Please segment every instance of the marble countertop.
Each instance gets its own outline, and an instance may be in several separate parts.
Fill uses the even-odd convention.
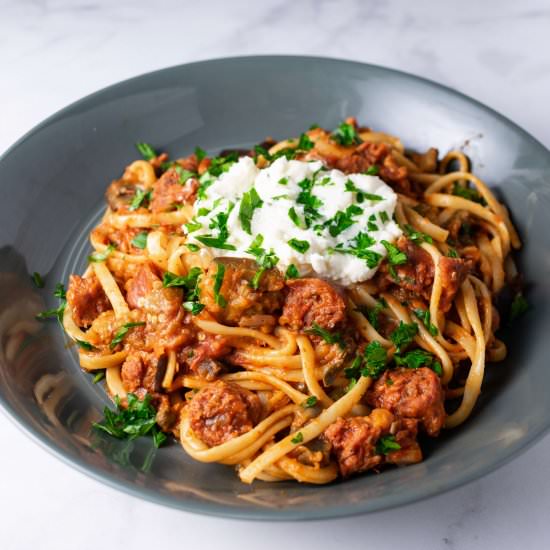
[[[158,68],[213,57],[267,53],[326,55],[385,65],[424,76],[466,93],[502,112],[550,147],[550,56],[550,4],[548,0],[435,2],[426,0],[356,1],[311,0],[211,1],[202,2],[105,0],[0,0],[0,152],[41,120],[71,102],[108,84]],[[550,537],[550,460],[550,435],[513,462],[486,477],[461,489],[406,507],[360,517],[320,522],[296,523],[251,523],[203,517],[159,507],[108,488],[66,466],[30,441],[5,417],[0,415],[0,438],[3,450],[0,454],[0,546],[3,550],[30,549],[51,550],[165,546],[169,541],[190,548],[310,548],[361,548],[394,549],[406,543],[408,549],[544,549]]]

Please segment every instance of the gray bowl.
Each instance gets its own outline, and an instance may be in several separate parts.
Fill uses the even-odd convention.
[[[321,58],[266,56],[215,60],[174,67],[141,76],[104,89],[60,111],[26,135],[0,159],[0,401],[4,409],[29,435],[67,463],[112,486],[153,501],[194,512],[250,519],[305,519],[335,517],[377,510],[415,501],[467,483],[495,469],[534,443],[550,425],[550,372],[545,338],[550,332],[550,310],[547,306],[550,284],[549,194],[550,153],[532,137],[492,110],[456,92],[420,78],[375,66]],[[102,213],[104,188],[136,155],[133,143],[144,140],[174,155],[186,155],[198,144],[212,153],[227,147],[249,146],[270,135],[276,138],[297,135],[314,122],[329,129],[351,114],[374,128],[400,136],[406,146],[420,150],[436,145],[442,152],[459,146],[471,157],[475,171],[509,205],[524,241],[520,264],[530,288],[528,296],[534,307],[520,322],[501,331],[510,348],[507,361],[489,367],[481,398],[469,422],[428,445],[424,463],[320,487],[290,483],[242,485],[231,468],[194,462],[175,443],[156,451],[146,439],[129,444],[100,437],[89,429],[92,421],[99,419],[108,400],[102,387],[80,371],[77,359],[56,322],[37,323],[34,313],[57,304],[51,296],[55,283],[84,268],[88,251],[87,234]],[[38,290],[31,283],[30,274],[36,271],[46,275],[46,288]]]

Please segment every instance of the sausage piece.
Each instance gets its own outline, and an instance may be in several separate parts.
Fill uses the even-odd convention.
[[[332,329],[344,319],[346,306],[344,299],[328,282],[315,278],[302,278],[286,280],[288,292],[280,319],[280,324],[287,325],[294,330],[299,330],[303,328],[309,328],[316,324],[326,329]]]
[[[194,178],[189,178],[182,184],[179,176],[175,169],[168,169],[153,185],[152,200],[150,206],[151,212],[163,212],[173,210],[179,205],[189,202],[193,202],[198,188],[198,181]]]
[[[367,394],[367,399],[370,406],[385,408],[398,417],[418,420],[428,435],[437,436],[444,423],[446,414],[443,406],[444,398],[439,377],[429,368],[424,367],[416,369],[400,368],[387,371],[377,380]]]
[[[95,276],[84,278],[77,275],[71,275],[67,292],[67,302],[75,322],[80,327],[89,327],[96,318],[103,312],[112,309],[112,307],[99,282]]]
[[[251,430],[261,417],[262,408],[259,398],[251,392],[237,385],[218,380],[200,390],[193,398],[189,407],[189,412],[191,428],[198,438],[211,447],[219,445],[233,438],[241,435]]]

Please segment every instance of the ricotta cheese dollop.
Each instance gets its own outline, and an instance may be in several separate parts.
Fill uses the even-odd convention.
[[[319,161],[302,161],[279,158],[266,168],[258,168],[251,157],[242,157],[217,178],[213,178],[202,185],[194,207],[194,219],[184,226],[192,245],[210,248],[214,256],[259,258],[259,251],[276,256],[277,266],[283,272],[293,264],[302,276],[312,274],[345,285],[370,279],[387,253],[387,248],[402,232],[393,219],[397,198],[393,190],[375,175],[358,174],[345,174],[337,169],[329,170]]]

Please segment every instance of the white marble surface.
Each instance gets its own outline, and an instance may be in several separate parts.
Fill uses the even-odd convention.
[[[258,2],[205,0],[201,2],[102,0],[0,0],[0,152],[43,118],[84,95],[122,79],[165,66],[213,57],[261,53],[300,53],[348,58],[390,66],[437,80],[485,102],[512,119],[550,147],[550,4],[549,0],[499,1],[331,1],[265,0]],[[3,550],[162,547],[171,542],[186,548],[351,548],[464,549],[547,549],[550,538],[550,436],[507,466],[469,486],[417,504],[372,515],[332,521],[303,523],[248,523],[195,516],[146,503],[103,486],[59,462],[22,435],[7,419],[0,415],[0,546]]]

